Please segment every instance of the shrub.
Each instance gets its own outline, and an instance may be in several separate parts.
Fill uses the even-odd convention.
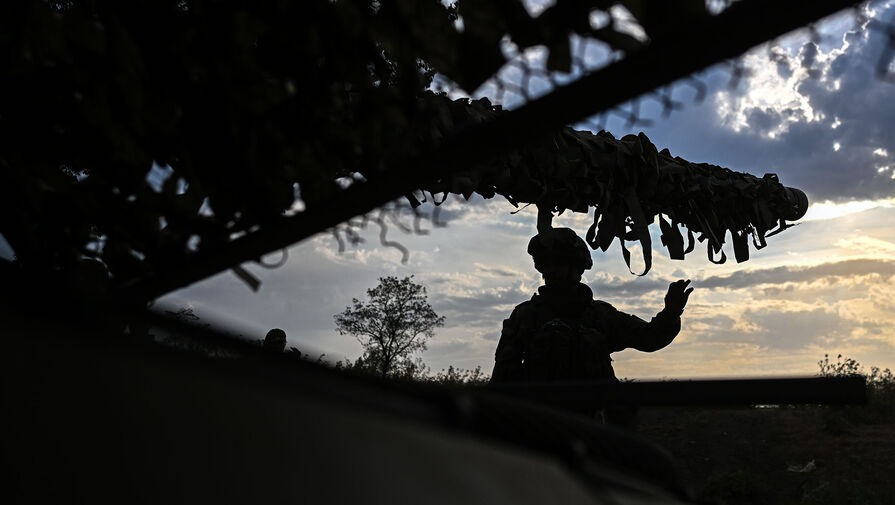
[[[430,379],[432,382],[443,385],[455,386],[456,385],[483,385],[488,384],[489,376],[482,371],[480,365],[472,370],[452,367],[454,366],[449,366],[447,370],[444,369]]]
[[[829,354],[825,354],[824,359],[819,361],[820,375],[824,377],[842,377],[859,375],[864,376],[867,384],[867,405],[862,408],[849,410],[850,415],[845,417],[864,422],[879,422],[890,419],[895,413],[895,376],[889,368],[883,369],[871,365],[869,373],[854,359],[838,354],[835,362],[830,361]],[[836,419],[834,431],[841,431],[840,419]]]

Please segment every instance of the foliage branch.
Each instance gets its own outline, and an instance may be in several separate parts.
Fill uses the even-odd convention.
[[[413,371],[421,366],[414,358],[416,354],[427,349],[427,340],[434,336],[434,328],[444,326],[445,318],[437,315],[427,300],[425,287],[414,282],[411,276],[400,279],[389,276],[380,278],[377,286],[367,290],[367,302],[352,298],[352,304],[342,312],[334,316],[337,331],[341,334],[354,336],[363,347],[364,353],[354,366],[373,370],[383,377],[396,375],[413,376]]]

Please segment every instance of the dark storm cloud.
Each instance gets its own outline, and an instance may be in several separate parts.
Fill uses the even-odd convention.
[[[791,77],[793,73],[792,69],[789,64],[789,57],[783,49],[778,47],[772,47],[769,51],[769,59],[776,64],[777,73],[784,79]]]
[[[890,133],[895,123],[895,87],[878,80],[874,74],[879,44],[865,44],[861,41],[836,60],[842,62],[841,68],[834,67],[824,82],[808,79],[798,85],[798,91],[809,98],[815,113],[824,115],[825,119],[815,122],[800,122],[792,124],[788,131],[771,140],[749,135],[741,135],[741,141],[754,147],[740,152],[745,155],[751,150],[752,160],[769,172],[779,172],[786,184],[802,188],[815,200],[873,199],[892,195],[895,185],[890,173],[880,173],[877,169],[887,161],[873,154],[874,149],[883,148],[893,152],[895,138]],[[753,115],[757,122],[750,121],[750,128],[765,129],[772,118]],[[830,91],[826,86],[838,79],[840,83],[838,91]],[[835,120],[841,124],[836,128],[831,128]],[[741,162],[745,165],[751,161],[744,158]],[[834,144],[839,144],[839,150],[834,150]]]
[[[769,287],[764,289],[763,292],[764,296],[769,297],[776,297],[782,294],[792,292],[796,289],[793,284],[789,284],[783,287]]]
[[[608,284],[588,283],[594,292],[596,298],[605,298],[609,299],[613,298],[628,297],[635,298],[657,290],[666,290],[669,282],[661,279],[647,279],[641,278],[630,281]]]
[[[468,200],[459,195],[450,194],[446,197],[442,194],[435,195],[435,200],[442,203],[438,205],[433,204],[433,196],[427,192],[423,194],[417,191],[414,195],[422,204],[415,210],[423,217],[422,228],[432,231],[433,223],[440,225],[450,226],[452,222],[457,222],[476,212],[482,212],[489,201],[474,193]],[[407,226],[411,225],[414,217],[410,210],[405,208],[400,215],[400,220]],[[397,202],[404,205],[408,200],[402,199]]]
[[[453,340],[444,342],[436,340],[428,346],[430,350],[446,356],[463,356],[468,354],[472,350],[473,346],[470,342]]]
[[[735,323],[735,319],[727,315],[721,314],[717,314],[709,316],[699,317],[688,316],[688,324],[700,323],[711,329],[716,329],[727,330],[733,328]]]
[[[783,110],[781,111],[754,109],[747,114],[747,121],[750,127],[760,131],[768,131],[772,130],[794,112],[790,110]]]
[[[719,342],[753,344],[771,351],[793,351],[819,345],[833,348],[847,341],[853,344],[853,330],[864,329],[868,335],[879,335],[887,326],[878,322],[853,319],[842,315],[836,311],[825,307],[818,307],[813,309],[795,310],[755,309],[746,310],[739,316],[744,324],[736,325],[734,319],[728,316],[720,315],[699,318],[690,315],[687,320],[687,328],[697,327],[701,323],[704,327],[689,331],[693,342]]]
[[[741,289],[766,284],[805,283],[824,279],[859,276],[877,274],[886,277],[895,275],[895,261],[880,259],[855,259],[837,262],[825,263],[809,267],[792,267],[786,266],[773,268],[738,271],[728,276],[712,276],[693,282],[703,288],[710,288]]]
[[[719,124],[720,120],[715,110],[714,93],[727,92],[735,99],[751,86],[761,86],[760,82],[745,78],[737,91],[728,89],[729,72],[720,67],[698,78],[709,86],[709,97],[700,105],[690,105],[645,131],[660,149],[667,147],[674,154],[695,162],[706,162],[757,175],[777,173],[784,185],[802,188],[812,201],[829,200],[875,199],[895,195],[895,182],[890,171],[878,172],[880,166],[895,165],[895,85],[881,80],[876,76],[876,68],[886,40],[884,33],[871,29],[866,40],[863,32],[846,35],[850,46],[830,64],[822,79],[804,79],[797,87],[798,92],[807,97],[816,117],[823,115],[823,119],[807,123],[801,112],[784,109],[755,108],[745,111],[749,125],[738,132]],[[797,68],[812,50],[804,48],[792,57],[778,50],[766,62],[777,67],[777,73],[787,77],[791,66]],[[765,135],[776,124],[786,124],[788,129],[772,139]],[[626,128],[621,123],[610,124],[614,135],[621,136],[629,132],[615,128]],[[882,20],[891,19],[895,5],[877,15]],[[693,94],[678,85],[675,96],[685,97]],[[888,150],[888,159],[872,153],[878,148]],[[813,64],[820,69],[822,63],[818,57]],[[834,152],[833,143],[839,143],[841,148]]]
[[[847,198],[873,198],[890,196],[895,186],[891,171],[880,173],[878,167],[895,164],[895,160],[874,155],[873,151],[880,147],[894,153],[895,137],[891,134],[895,121],[895,87],[878,79],[874,73],[883,43],[878,32],[872,32],[867,42],[857,35],[848,38],[856,39],[852,46],[832,64],[827,81],[839,80],[840,86],[837,91],[830,92],[818,81],[806,80],[798,87],[801,93],[809,97],[814,108],[826,115],[827,120],[820,123],[802,124],[794,126],[789,134],[782,137],[781,142],[804,146],[813,141],[819,148],[808,151],[796,149],[788,159],[798,173],[797,183],[802,185],[816,198],[842,199]],[[834,142],[842,146],[838,152],[830,149]],[[836,129],[830,127],[834,119],[841,123]]]
[[[895,160],[885,160],[873,154],[874,149],[883,148],[893,153],[895,138],[891,134],[895,121],[895,87],[878,79],[874,71],[884,42],[879,33],[873,31],[867,41],[859,34],[847,36],[852,43],[848,50],[834,61],[826,81],[839,80],[840,85],[837,91],[831,92],[815,80],[804,80],[798,90],[809,97],[814,108],[826,115],[827,120],[820,123],[799,124],[780,139],[781,143],[788,143],[799,146],[817,145],[816,149],[795,149],[787,159],[793,166],[797,175],[793,182],[803,185],[816,198],[840,199],[855,198],[859,199],[891,196],[895,183],[890,173],[879,173],[878,168],[885,162],[895,164]],[[832,151],[833,142],[841,146],[839,151]],[[831,128],[832,120],[841,123],[837,128]]]
[[[432,296],[432,305],[438,313],[446,316],[446,325],[450,327],[485,327],[492,326],[498,329],[503,319],[510,317],[506,306],[518,304],[531,297],[514,289],[496,289],[468,295],[446,295],[438,294]]]
[[[853,331],[861,329],[870,335],[880,335],[891,326],[872,320],[862,320],[845,317],[835,311],[824,308],[816,308],[811,310],[794,311],[748,310],[743,313],[743,318],[758,327],[758,331],[749,334],[751,342],[764,346],[781,349],[795,349],[814,344],[837,345],[849,339]]]
[[[808,267],[797,267],[785,266],[761,269],[741,270],[728,275],[711,276],[693,280],[693,287],[712,289],[720,288],[734,290],[754,287],[761,285],[768,285],[765,289],[766,295],[778,294],[786,290],[791,290],[792,286],[781,286],[788,283],[806,283],[824,279],[832,279],[876,274],[885,278],[895,275],[895,261],[882,259],[854,259],[835,262],[825,263]],[[614,298],[636,298],[655,291],[667,290],[669,281],[664,279],[641,279],[609,284],[590,283],[597,298],[605,298],[610,301]]]
[[[696,339],[701,341],[750,343],[774,350],[794,350],[818,343],[831,343],[843,340],[858,323],[842,316],[835,312],[820,308],[810,310],[788,311],[766,310],[746,310],[742,315],[743,320],[752,325],[752,331],[743,331],[723,322],[708,331],[700,333]]]
[[[516,277],[520,274],[513,270],[508,269],[499,267],[490,267],[482,265],[476,265],[476,271],[483,274],[488,275],[506,277]]]

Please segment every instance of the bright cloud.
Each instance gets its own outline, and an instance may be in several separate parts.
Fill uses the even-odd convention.
[[[715,96],[717,112],[723,124],[735,132],[750,131],[769,138],[774,138],[787,131],[792,123],[820,121],[823,117],[814,110],[808,97],[799,91],[799,85],[808,75],[806,71],[800,67],[795,57],[791,56],[782,49],[774,48],[769,54],[753,53],[745,57],[744,64],[750,71],[748,90],[742,94],[729,91],[721,91]]]
[[[832,219],[877,208],[890,208],[895,207],[895,198],[885,198],[887,199],[853,201],[842,203],[833,202],[829,200],[811,204],[805,216],[800,220],[802,222],[815,220]]]
[[[840,40],[840,44],[825,51],[811,40],[797,47],[792,39],[781,44],[753,51],[743,58],[743,63],[748,73],[745,92],[731,91],[722,91],[715,96],[716,110],[723,124],[736,132],[752,132],[769,139],[774,139],[787,132],[793,124],[821,122],[826,115],[813,104],[802,84],[811,79],[831,92],[838,91],[842,84],[840,79],[832,76],[831,69],[836,60],[848,50],[850,43],[844,35]],[[830,125],[835,129],[842,124],[837,116]]]
[[[877,238],[864,236],[857,236],[859,237],[844,238],[837,241],[835,245],[839,247],[856,250],[872,256],[879,256],[886,255],[890,256],[895,255],[895,243]]]

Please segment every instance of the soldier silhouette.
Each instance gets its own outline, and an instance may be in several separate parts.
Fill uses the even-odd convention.
[[[280,353],[284,352],[287,342],[287,336],[283,329],[274,328],[267,333],[262,343],[264,349]]]
[[[527,252],[533,257],[535,267],[543,276],[544,284],[531,299],[518,305],[504,322],[496,353],[491,382],[574,380],[584,379],[617,381],[609,354],[630,348],[650,353],[666,347],[679,333],[682,313],[693,288],[688,288],[690,281],[681,280],[671,283],[665,298],[665,307],[649,322],[618,310],[606,302],[593,299],[592,289],[580,282],[584,271],[593,266],[589,248],[573,230],[566,228],[551,228],[531,238]]]

